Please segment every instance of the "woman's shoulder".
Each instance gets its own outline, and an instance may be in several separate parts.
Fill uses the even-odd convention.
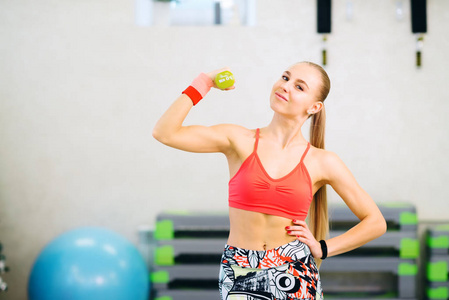
[[[335,152],[323,149],[317,148],[311,145],[310,150],[310,156],[309,158],[322,173],[321,176],[324,178],[331,178],[339,174],[342,170],[346,170],[347,168],[343,161],[341,159]]]
[[[315,161],[324,167],[328,166],[329,167],[340,165],[343,163],[339,156],[335,153],[335,152],[324,149],[318,148],[311,145],[310,144],[309,156]]]
[[[245,157],[249,155],[253,148],[257,129],[250,129],[243,126],[238,125],[234,124],[220,124],[216,125],[219,129],[219,130],[225,133],[230,143],[231,147],[225,153],[228,159]]]

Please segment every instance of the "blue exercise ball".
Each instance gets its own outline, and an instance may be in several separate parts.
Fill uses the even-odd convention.
[[[28,283],[29,300],[143,300],[147,300],[149,296],[149,276],[147,268],[141,254],[128,240],[114,232],[103,228],[93,227],[84,227],[63,233],[48,244],[38,256],[33,266]]]

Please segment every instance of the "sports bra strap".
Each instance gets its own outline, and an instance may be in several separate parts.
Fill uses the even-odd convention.
[[[260,131],[258,127],[256,130],[256,135],[254,148],[254,152],[258,151],[257,150],[259,139],[259,131]]]
[[[310,143],[308,143],[306,149],[303,154],[301,158],[300,163],[302,163],[304,158],[305,157],[307,153],[310,148]]]

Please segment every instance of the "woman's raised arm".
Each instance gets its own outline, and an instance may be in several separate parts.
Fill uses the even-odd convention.
[[[222,124],[208,127],[199,125],[183,126],[183,122],[194,105],[190,95],[183,93],[168,109],[161,117],[156,124],[153,130],[153,137],[165,145],[185,151],[196,152],[225,152],[232,146],[229,138],[230,132],[235,125]],[[216,87],[213,79],[218,73],[228,69],[219,69],[206,74],[201,74],[192,84],[196,91],[204,97],[211,87]],[[232,87],[227,90],[235,88]]]

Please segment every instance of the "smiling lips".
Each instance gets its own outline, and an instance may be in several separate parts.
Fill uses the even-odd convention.
[[[285,97],[280,94],[276,92],[275,95],[279,98],[284,101],[287,101],[288,103],[288,101]]]

